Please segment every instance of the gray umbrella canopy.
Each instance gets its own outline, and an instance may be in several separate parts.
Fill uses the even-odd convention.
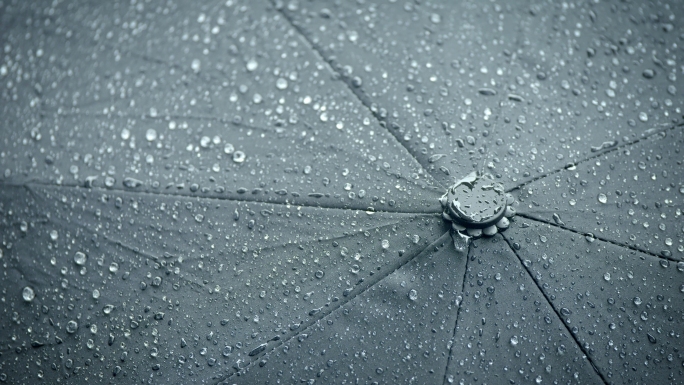
[[[0,5],[1,44],[0,247],[2,294],[0,305],[0,382],[19,384],[50,383],[250,384],[263,383],[675,383],[684,376],[684,251],[682,159],[682,38],[677,28],[684,6],[675,1],[658,3],[436,2],[279,2],[230,0],[210,3],[125,1],[72,3],[3,1]],[[502,234],[470,240],[466,249],[443,216],[440,198],[448,187],[474,170],[489,173],[514,197],[517,214]]]

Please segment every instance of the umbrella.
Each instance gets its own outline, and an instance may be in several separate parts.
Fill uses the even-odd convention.
[[[681,328],[684,318],[681,152],[682,145],[681,42],[676,26],[684,10],[677,1],[652,3],[446,2],[281,2],[228,0],[219,2],[1,2],[0,7],[2,118],[0,146],[1,280],[0,383],[236,383],[675,383],[684,376]]]

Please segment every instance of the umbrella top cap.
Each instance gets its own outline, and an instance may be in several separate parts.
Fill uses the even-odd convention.
[[[444,218],[451,221],[455,230],[460,231],[468,230],[469,233],[479,235],[479,230],[489,229],[484,234],[496,233],[496,227],[503,228],[507,227],[507,221],[501,221],[506,217],[513,216],[514,210],[509,205],[513,203],[513,197],[505,192],[503,184],[493,179],[492,175],[473,172],[453,184],[440,199],[443,209]]]

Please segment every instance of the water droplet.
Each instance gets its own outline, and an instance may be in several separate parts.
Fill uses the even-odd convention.
[[[199,59],[193,59],[191,63],[191,69],[196,73],[200,71],[201,67],[201,63]]]
[[[235,151],[233,154],[233,161],[236,163],[243,163],[246,157],[245,153],[241,151]]]
[[[99,290],[98,289],[94,289],[92,293],[92,297],[95,299],[98,299],[99,298],[101,294]]]
[[[276,88],[280,90],[284,90],[287,88],[288,84],[287,80],[283,78],[278,78],[276,81]]]
[[[22,297],[24,301],[29,302],[33,301],[33,300],[35,297],[35,293],[33,289],[31,287],[27,286],[22,290]]]
[[[72,320],[71,320],[67,322],[66,327],[66,332],[70,334],[72,334],[76,332],[78,328],[78,324],[76,321]]]
[[[636,297],[633,299],[633,303],[638,306],[639,305],[643,302],[642,301],[640,297]]]
[[[599,195],[598,193],[598,198],[597,198],[599,202],[603,204],[607,203],[607,197],[604,193],[600,193]]]
[[[517,346],[519,342],[518,337],[516,336],[512,336],[510,340],[511,345],[513,346]]]
[[[411,289],[408,294],[408,298],[412,301],[418,300],[417,299],[417,295],[418,297],[417,291],[415,289]]]
[[[109,267],[109,271],[112,273],[116,273],[118,271],[119,267],[118,263],[114,262],[112,262]]]
[[[83,252],[77,251],[74,256],[74,261],[77,265],[81,266],[85,265],[87,257],[86,256]]]
[[[246,64],[246,69],[250,72],[251,72],[257,69],[258,65],[258,62],[254,59],[250,59]]]
[[[56,230],[52,230],[51,232],[50,230],[50,237],[52,241],[56,241],[57,240],[59,236],[57,231]]]
[[[389,241],[387,239],[383,239],[381,242],[382,249],[385,250],[389,248]]]
[[[611,274],[607,272],[606,272],[603,277],[605,281],[610,281],[611,279]]]
[[[151,129],[151,128],[147,130],[146,133],[145,137],[147,141],[153,141],[157,139],[157,133],[155,129]]]

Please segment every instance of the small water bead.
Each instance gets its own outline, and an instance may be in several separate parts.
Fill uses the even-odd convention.
[[[603,277],[605,281],[610,281],[611,279],[611,274],[607,272],[606,272]]]
[[[78,251],[78,252],[75,253],[74,258],[74,263],[80,266],[81,266],[85,265],[87,257],[86,256],[83,252]]]
[[[633,299],[633,303],[638,306],[638,305],[642,304],[642,301],[640,297],[636,297]]]
[[[108,304],[103,307],[103,312],[105,315],[109,315],[114,309],[116,307],[112,306],[114,305]]]
[[[519,342],[518,337],[516,336],[512,336],[510,340],[511,345],[513,346],[517,346]]]
[[[112,262],[109,267],[109,271],[112,273],[116,273],[119,269],[119,267],[118,263],[114,262]]]
[[[232,158],[235,163],[241,163],[245,161],[246,156],[244,152],[240,151],[235,151]]]
[[[278,78],[276,81],[276,88],[280,90],[284,90],[288,87],[288,83],[286,79],[282,78]]]
[[[193,59],[191,63],[191,68],[193,71],[193,72],[197,73],[200,71],[201,67],[201,63],[199,59]]]
[[[98,289],[94,289],[92,293],[92,297],[93,299],[97,299],[99,298],[101,294],[99,290]]]
[[[151,142],[157,139],[157,134],[156,130],[152,129],[148,129],[146,132],[146,133],[145,137],[147,141]]]
[[[203,148],[207,148],[210,146],[211,142],[211,138],[207,136],[203,136],[200,140],[200,146]]]
[[[66,327],[66,332],[70,334],[71,334],[75,333],[78,329],[78,324],[75,320],[71,320],[67,322]]]
[[[381,242],[382,249],[385,250],[389,248],[389,241],[387,239],[383,239]]]
[[[605,194],[601,193],[599,195],[598,193],[598,198],[597,198],[599,202],[603,204],[607,203],[607,196]]]
[[[35,293],[33,289],[31,287],[27,286],[22,290],[22,296],[23,300],[27,302],[31,302],[33,301],[35,297]]]
[[[408,298],[412,301],[413,301],[417,300],[418,294],[416,290],[415,289],[411,289],[408,294]]]
[[[55,230],[51,230],[50,233],[50,238],[52,241],[56,241],[58,239],[59,235],[57,231]]]
[[[235,150],[234,145],[230,143],[226,143],[224,146],[224,153],[227,154],[233,154]]]
[[[258,67],[258,62],[254,59],[250,59],[246,64],[246,69],[250,72],[255,71]]]
[[[684,284],[681,284],[679,290],[680,288],[680,292],[684,293]]]

